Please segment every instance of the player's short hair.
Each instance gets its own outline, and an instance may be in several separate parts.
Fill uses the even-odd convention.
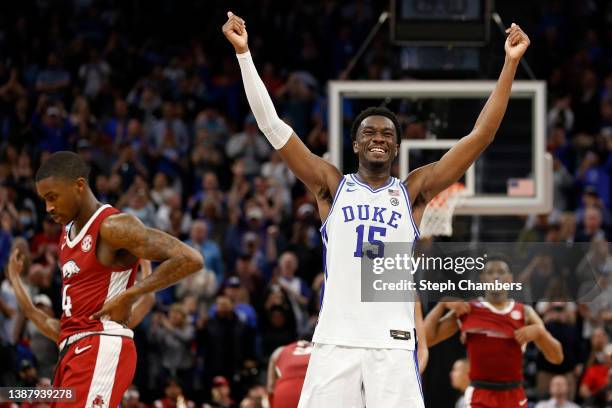
[[[60,151],[50,155],[47,160],[42,163],[35,176],[35,181],[38,182],[50,177],[62,178],[69,180],[75,180],[81,177],[88,181],[90,172],[90,168],[81,156],[75,153],[68,151]]]
[[[505,263],[508,267],[509,270],[512,274],[512,269],[510,260],[505,254],[501,253],[494,253],[487,256],[487,261],[486,259],[485,265],[491,262],[501,262]]]
[[[370,107],[360,112],[354,120],[351,129],[351,140],[355,142],[357,132],[363,120],[371,116],[383,116],[389,118],[393,123],[395,127],[397,140],[400,140],[401,136],[401,127],[398,120],[396,116],[392,111],[385,107],[379,106],[381,107]]]

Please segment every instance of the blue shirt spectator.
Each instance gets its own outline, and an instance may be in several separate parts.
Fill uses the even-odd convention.
[[[206,268],[211,270],[214,272],[218,282],[222,282],[224,270],[221,252],[218,244],[214,241],[208,238],[208,224],[201,220],[196,220],[192,225],[190,235],[190,239],[186,241],[187,244],[199,250],[204,258]]]

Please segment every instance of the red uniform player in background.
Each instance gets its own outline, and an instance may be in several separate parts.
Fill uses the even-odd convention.
[[[310,341],[300,340],[278,348],[277,348],[270,357],[268,369],[268,391],[271,402],[271,408],[297,408],[312,349],[313,345]]]
[[[470,363],[469,377],[471,383],[465,393],[466,406],[478,408],[492,407],[507,408],[527,407],[528,401],[522,386],[523,376],[522,366],[523,360],[523,346],[532,340],[548,361],[554,364],[560,364],[564,358],[560,343],[549,334],[537,313],[530,307],[508,298],[506,291],[485,291],[485,298],[468,302],[439,302],[426,317],[425,322],[428,343],[432,346],[450,337],[460,329]],[[489,258],[481,274],[481,281],[487,283],[498,281],[504,283],[512,283],[512,274],[506,261],[500,258]]]

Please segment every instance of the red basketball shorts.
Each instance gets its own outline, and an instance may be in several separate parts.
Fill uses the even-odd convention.
[[[492,390],[477,388],[471,386],[466,389],[465,396],[466,407],[471,408],[527,408],[528,404],[528,400],[522,387],[506,390]]]
[[[66,353],[61,357],[56,370],[53,382],[53,387],[72,388],[76,398],[74,402],[58,402],[52,405],[56,408],[114,408],[118,406],[126,389],[131,383],[135,372],[137,355],[133,339],[121,336],[101,335],[92,335],[81,339],[70,345]]]

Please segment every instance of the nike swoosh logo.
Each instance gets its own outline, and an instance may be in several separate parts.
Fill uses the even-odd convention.
[[[75,354],[80,354],[85,351],[92,347],[92,345],[91,345],[81,348],[77,347],[75,350]]]
[[[357,191],[357,189],[347,189],[346,192],[352,192]]]
[[[527,404],[528,400],[529,399],[525,399],[521,401],[519,401],[519,406],[523,406]]]

